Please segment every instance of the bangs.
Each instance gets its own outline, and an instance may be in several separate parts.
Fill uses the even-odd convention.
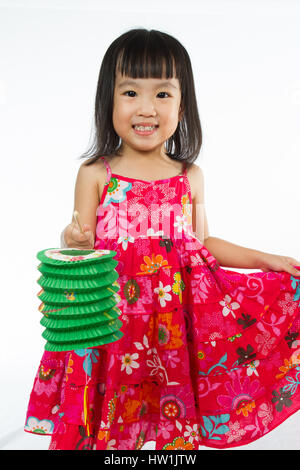
[[[180,64],[180,60],[176,60],[178,57],[178,51],[174,48],[174,44],[161,37],[147,33],[145,38],[145,33],[143,32],[131,38],[131,40],[127,40],[119,52],[116,65],[116,71],[120,72],[124,76],[128,76],[132,78],[178,78],[181,82],[182,72]]]

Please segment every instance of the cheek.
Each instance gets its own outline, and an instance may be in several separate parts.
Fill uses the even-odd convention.
[[[124,111],[121,106],[118,105],[118,103],[114,104],[114,105],[112,118],[114,127],[117,128],[115,127],[119,128],[122,127],[122,123],[124,123]]]
[[[115,107],[113,111],[112,122],[113,120],[113,126],[115,130],[115,131],[119,136],[123,138],[128,134],[130,122],[130,116],[127,115],[121,107]]]
[[[160,113],[164,120],[167,120],[173,123],[179,120],[179,107],[175,101],[174,103],[170,104],[167,106],[162,106],[158,109],[158,113]]]
[[[177,109],[173,109],[175,110],[170,110],[170,111],[166,117],[165,120],[165,124],[167,128],[168,128],[170,132],[175,132],[177,128],[179,122],[179,118]]]
[[[124,118],[127,117],[127,118],[131,116],[132,111],[130,107],[128,104],[120,102],[117,99],[114,103],[113,110],[113,118],[114,120],[124,121]]]

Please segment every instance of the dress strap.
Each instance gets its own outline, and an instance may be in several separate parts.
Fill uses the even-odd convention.
[[[105,157],[101,156],[103,157],[99,157],[102,159],[107,171],[107,179],[106,184],[108,184],[111,178],[111,176],[112,172],[109,164]]]
[[[185,176],[186,176],[187,172],[187,163],[185,160],[183,163],[183,168],[182,175]]]

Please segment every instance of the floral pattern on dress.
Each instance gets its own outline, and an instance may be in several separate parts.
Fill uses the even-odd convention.
[[[110,181],[107,188],[107,194],[105,199],[103,205],[106,206],[112,202],[117,203],[123,202],[126,198],[126,193],[131,189],[132,185],[132,184],[113,177],[111,177]]]
[[[265,435],[298,410],[300,405],[300,279],[285,272],[257,272],[245,274],[222,268],[214,257],[193,234],[190,186],[186,175],[150,182],[111,176],[108,170],[108,182],[97,212],[95,249],[116,250],[119,290],[118,306],[121,311],[123,337],[114,343],[92,348],[58,353],[44,351],[35,379],[28,406],[25,428],[28,432],[53,435],[49,449],[140,450],[147,442],[155,441],[155,448],[161,450],[196,450],[202,447],[228,448],[247,444]]]

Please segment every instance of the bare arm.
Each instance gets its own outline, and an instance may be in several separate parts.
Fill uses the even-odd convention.
[[[193,230],[194,234],[199,241],[203,244],[209,236],[209,230],[205,206],[204,193],[204,179],[203,172],[201,168],[194,164],[193,164],[188,174],[190,184],[193,189],[192,210],[192,220]]]
[[[84,162],[80,167],[78,172],[75,186],[74,205],[74,210],[79,211],[81,223],[84,228],[85,235],[80,234],[80,232],[77,232],[75,221],[73,215],[71,223],[64,229],[61,235],[61,241],[62,247],[80,247],[85,249],[94,247],[95,233],[96,229],[97,215],[96,213],[99,201],[98,173],[94,165],[86,166]]]
[[[220,266],[227,267],[237,268],[252,269],[260,269],[262,266],[262,260],[264,257],[265,253],[257,250],[252,249],[237,245],[216,237],[209,237],[205,242],[205,246],[210,252],[217,260]]]

